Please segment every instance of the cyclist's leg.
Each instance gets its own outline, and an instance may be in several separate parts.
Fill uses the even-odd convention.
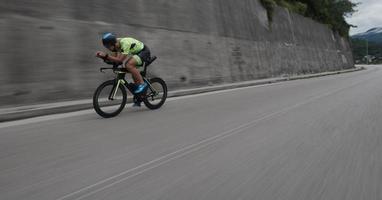
[[[141,52],[140,51],[137,55],[133,55],[132,58],[133,59],[137,62],[133,63],[135,64],[135,68],[139,69],[137,70],[139,71],[140,67],[141,69],[144,62],[148,62],[150,58],[151,54],[150,49],[145,45]],[[138,80],[133,76],[135,83],[142,83]],[[139,73],[139,77],[141,77],[143,79],[140,73]]]
[[[123,66],[125,66],[128,71],[132,74],[134,80],[137,85],[137,89],[133,92],[136,93],[140,93],[144,91],[147,86],[147,85],[143,80],[143,78],[140,72],[137,68],[138,66],[142,67],[143,63],[143,62],[147,62],[150,58],[150,52],[149,48],[145,46],[142,50],[142,51],[137,54],[130,57],[123,62]]]
[[[127,58],[124,62],[124,67],[131,73],[133,78],[135,82],[135,83],[139,84],[143,84],[144,82],[142,77],[139,71],[136,67],[140,60],[138,60],[136,56],[134,56]]]

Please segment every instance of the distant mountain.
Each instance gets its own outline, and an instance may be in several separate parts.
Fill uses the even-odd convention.
[[[368,40],[368,41],[377,43],[382,44],[382,27],[377,27],[369,30],[364,33],[362,33],[351,36],[353,39],[357,39]]]
[[[351,41],[354,59],[357,64],[366,63],[381,64],[382,62],[382,27],[378,27],[369,30],[364,33],[362,33],[351,36]]]

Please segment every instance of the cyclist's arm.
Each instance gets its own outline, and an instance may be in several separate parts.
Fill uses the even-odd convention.
[[[127,57],[128,56],[120,53],[116,54],[118,55],[110,55],[106,56],[106,60],[107,60],[118,63],[122,63]]]

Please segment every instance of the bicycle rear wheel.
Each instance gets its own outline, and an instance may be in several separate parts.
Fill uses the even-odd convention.
[[[116,86],[117,84],[115,80],[110,80],[101,84],[96,90],[93,96],[93,106],[96,112],[101,116],[105,118],[108,118],[113,117],[117,115],[122,111],[126,104],[127,98],[126,90],[122,84],[121,83],[117,89]]]
[[[150,85],[147,90],[144,98],[143,99],[144,104],[150,109],[157,109],[161,107],[164,103],[166,101],[167,95],[167,86],[165,82],[160,78],[153,78],[149,80],[150,84]]]

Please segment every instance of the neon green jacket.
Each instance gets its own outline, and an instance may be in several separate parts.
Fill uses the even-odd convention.
[[[133,55],[137,54],[144,48],[144,44],[141,42],[135,39],[130,37],[125,37],[127,38],[118,38],[119,43],[120,41],[121,47],[121,53],[127,55]]]

